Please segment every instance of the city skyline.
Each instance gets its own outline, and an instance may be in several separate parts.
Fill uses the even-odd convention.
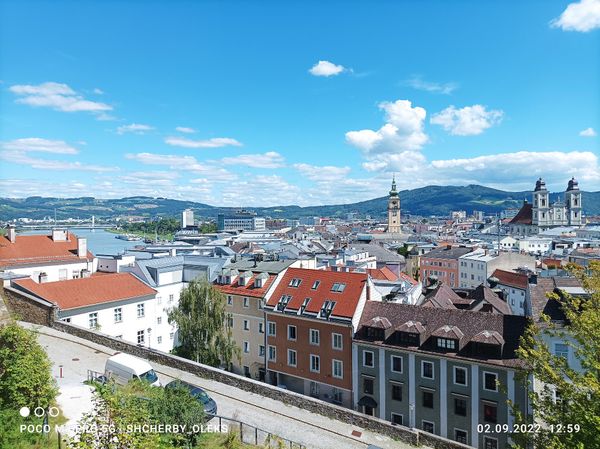
[[[383,196],[395,172],[399,190],[426,186],[479,184],[510,191],[531,190],[532,180],[542,175],[552,191],[562,191],[567,178],[575,176],[585,190],[600,190],[599,96],[600,65],[594,56],[599,52],[600,1],[587,0],[502,5],[461,2],[449,4],[382,3],[376,8],[367,3],[327,4],[175,3],[142,5],[133,2],[91,5],[38,3],[35,17],[27,13],[32,4],[3,3],[0,145],[1,171],[0,196],[91,196],[110,199],[143,194],[229,206],[313,205],[351,203]]]

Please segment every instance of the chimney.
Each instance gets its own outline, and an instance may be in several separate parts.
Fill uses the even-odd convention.
[[[8,239],[11,243],[15,243],[16,241],[16,228],[12,225],[8,225],[6,229],[7,233],[7,237]]]
[[[40,284],[48,281],[48,278],[47,273],[43,272],[41,272],[38,279]]]
[[[64,242],[68,240],[67,231],[64,229],[53,229],[52,232],[52,240],[55,242]]]
[[[77,256],[80,258],[86,258],[87,256],[87,239],[85,238],[77,238]]]

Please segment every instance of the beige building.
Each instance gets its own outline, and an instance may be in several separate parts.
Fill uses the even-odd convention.
[[[265,379],[265,357],[266,353],[264,305],[268,296],[276,287],[287,268],[296,261],[274,261],[256,262],[252,260],[243,260],[229,265],[221,270],[213,284],[226,296],[227,306],[227,312],[232,314],[232,320],[231,327],[234,339],[241,350],[241,361],[234,360],[232,366],[233,372],[262,381]]]

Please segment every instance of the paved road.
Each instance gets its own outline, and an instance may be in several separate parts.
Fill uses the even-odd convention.
[[[365,449],[369,443],[388,449],[407,449],[413,447],[405,443],[398,442],[387,437],[289,405],[210,380],[204,379],[182,371],[153,363],[153,367],[159,374],[162,384],[166,383],[174,378],[178,378],[200,386],[209,392],[218,404],[219,414],[251,424],[281,437],[305,444],[309,449]],[[45,348],[54,365],[53,369],[60,389],[59,403],[70,424],[75,422],[91,408],[91,388],[82,383],[86,378],[88,368],[103,373],[106,358],[116,352],[111,349],[50,328],[21,323],[27,327],[36,329],[39,333],[38,340]],[[360,437],[352,436],[353,430],[361,433]],[[59,377],[61,364],[63,378]]]

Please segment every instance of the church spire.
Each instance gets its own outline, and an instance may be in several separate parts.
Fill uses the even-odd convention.
[[[390,193],[389,191],[390,196],[398,196],[398,192],[397,192],[395,179],[395,175],[394,173]]]

